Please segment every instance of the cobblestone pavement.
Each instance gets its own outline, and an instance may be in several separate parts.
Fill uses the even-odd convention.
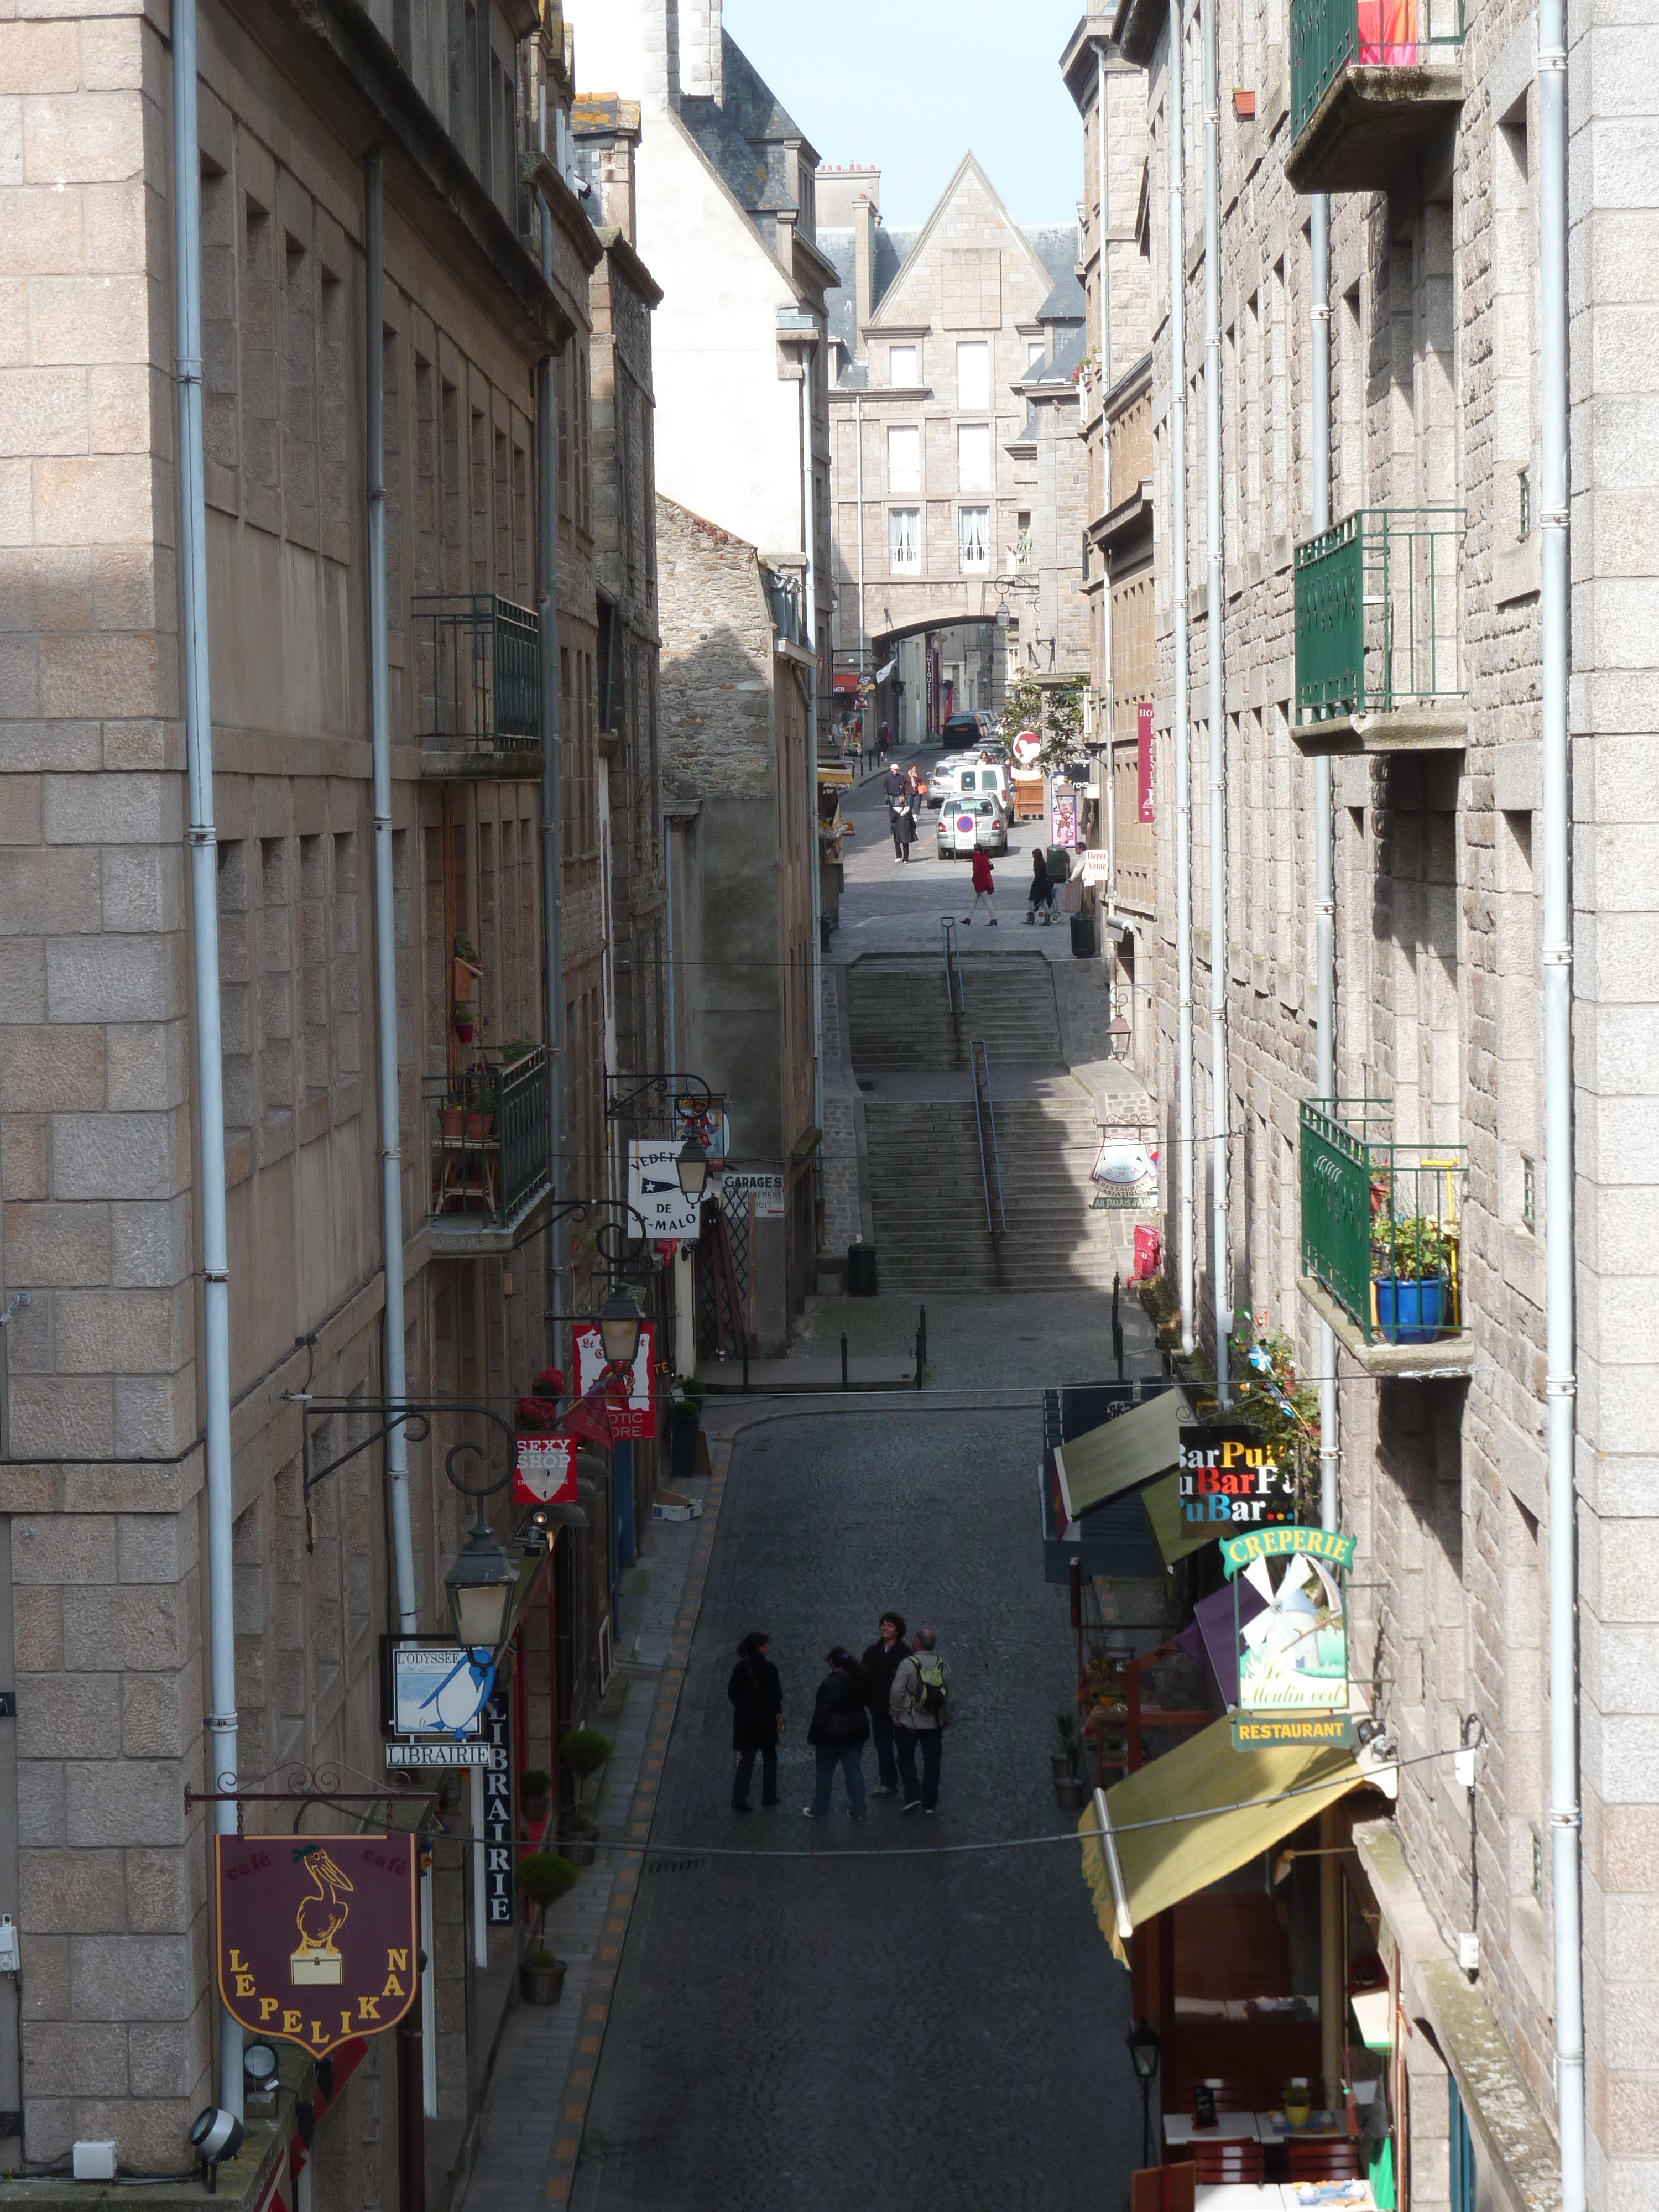
[[[1122,2202],[1140,2117],[1124,2051],[1129,1987],[1096,1928],[1071,1842],[951,1856],[931,1846],[1057,1833],[1048,1762],[1053,1713],[1071,1698],[1073,1659],[1063,1592],[1042,1582],[1034,1497],[1036,1422],[1030,1412],[918,1414],[901,1424],[876,1412],[781,1416],[749,1425],[734,1447],[702,1607],[655,1812],[653,1836],[688,1851],[640,1880],[570,2202],[589,2212],[859,2212],[916,2201],[947,2212],[1034,2204],[1060,2212]],[[864,1826],[852,1825],[841,1795],[823,1826],[803,1820],[812,1765],[803,1731],[830,1643],[868,1641],[883,1606],[937,1626],[959,1699],[937,1820],[901,1818],[897,1799],[873,1800]],[[769,1632],[786,1688],[779,1809],[732,1814],[726,1680],[738,1636],[756,1626]],[[710,1846],[817,1852],[813,1857],[698,1858]]]
[[[908,1351],[915,1341],[920,1313],[926,1310],[927,1389],[1001,1390],[1035,1401],[1042,1389],[1059,1382],[1111,1379],[1110,1292],[1080,1286],[1048,1293],[999,1297],[983,1294],[894,1293],[871,1299],[839,1297],[809,1300],[804,1327],[793,1351],[811,1358],[838,1352],[840,1334],[846,1332],[852,1358]],[[1136,1297],[1125,1288],[1119,1304],[1125,1340],[1125,1376],[1130,1379],[1163,1372],[1152,1324]]]

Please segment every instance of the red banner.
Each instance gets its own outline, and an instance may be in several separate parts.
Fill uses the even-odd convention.
[[[1143,823],[1152,823],[1154,819],[1152,773],[1153,705],[1152,702],[1140,702],[1137,708],[1137,758],[1139,819]]]
[[[585,1399],[605,1382],[605,1409],[609,1417],[611,1439],[617,1442],[652,1439],[657,1432],[653,1383],[654,1323],[641,1323],[638,1349],[630,1376],[605,1382],[606,1370],[599,1327],[592,1322],[579,1325],[574,1332],[578,1390]]]
[[[400,2021],[414,2000],[418,1976],[417,1846],[413,1837],[361,1833],[216,1837],[219,1990],[226,2008],[250,2032],[296,2041],[318,2058],[349,2039],[383,2033]]]

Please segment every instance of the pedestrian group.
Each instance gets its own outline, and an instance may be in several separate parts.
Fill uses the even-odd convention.
[[[934,1631],[919,1627],[908,1643],[904,1616],[890,1610],[880,1617],[878,1638],[858,1657],[840,1644],[829,1651],[827,1674],[817,1688],[806,1737],[816,1755],[816,1788],[812,1802],[802,1808],[807,1818],[827,1818],[837,1768],[843,1776],[851,1818],[863,1820],[867,1811],[863,1747],[873,1740],[878,1769],[875,1796],[902,1794],[902,1813],[932,1815],[938,1807],[943,1734],[955,1716],[948,1664],[939,1652]],[[733,1747],[738,1756],[732,1796],[732,1810],[746,1813],[756,1757],[762,1761],[762,1806],[777,1804],[777,1745],[784,1726],[782,1687],[777,1668],[768,1656],[769,1638],[758,1631],[743,1638],[727,1689],[733,1712]]]

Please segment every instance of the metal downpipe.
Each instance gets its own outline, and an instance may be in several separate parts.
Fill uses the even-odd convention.
[[[1221,501],[1221,361],[1218,217],[1218,69],[1215,0],[1200,0],[1205,99],[1204,180],[1207,591],[1206,601],[1210,823],[1209,846],[1212,1195],[1211,1264],[1217,1398],[1223,1411],[1231,1404],[1230,1360],[1231,1310],[1228,1200],[1228,1097],[1225,999],[1228,957],[1226,896],[1225,741],[1223,676],[1223,544]]]
[[[563,1188],[562,1137],[564,1097],[562,926],[562,836],[556,589],[557,534],[557,450],[554,356],[544,355],[536,367],[538,500],[538,619],[539,694],[538,730],[544,758],[541,782],[541,842],[545,1033],[548,1062],[548,1135],[550,1169],[556,1193]],[[564,1311],[557,1231],[548,1229],[548,1308],[556,1316]],[[539,193],[542,278],[550,285],[552,271],[552,215],[544,197]],[[563,1367],[563,1322],[550,1322],[552,1364]]]
[[[1316,1081],[1319,1097],[1334,1103],[1335,1097],[1335,986],[1333,781],[1330,756],[1319,755],[1315,763],[1316,1024]],[[1330,313],[1328,291],[1329,198],[1322,193],[1310,201],[1310,307],[1314,434],[1312,441],[1314,528],[1323,532],[1331,525],[1330,426]],[[1339,1405],[1336,1376],[1337,1346],[1334,1329],[1322,1319],[1319,1327],[1320,1482],[1322,1528],[1335,1530],[1339,1517]]]
[[[186,838],[191,879],[198,1099],[198,1191],[201,1218],[208,1559],[210,1711],[205,1718],[205,1765],[211,1788],[234,1787],[239,1766],[234,1635],[228,1292],[216,842],[214,805],[203,436],[200,289],[200,165],[198,118],[197,17],[195,0],[174,0],[172,20],[175,349],[181,557],[182,678],[189,810]],[[220,2006],[218,2103],[240,2118],[244,2109],[242,2027]],[[214,1806],[215,1832],[234,1836],[239,1808],[233,1801]]]
[[[1171,551],[1174,684],[1172,724],[1176,781],[1178,1152],[1179,1156],[1179,1289],[1182,1352],[1194,1351],[1194,1263],[1191,825],[1187,517],[1184,200],[1182,173],[1183,94],[1182,0],[1170,0],[1168,101],[1170,164]]]
[[[1545,1125],[1552,1905],[1554,1937],[1557,2095],[1563,2212],[1585,2212],[1587,2165],[1576,1631],[1575,1257],[1569,694],[1567,85],[1565,0],[1539,0],[1543,924],[1541,942]]]
[[[375,982],[385,1258],[385,1386],[387,1402],[395,1407],[406,1397],[404,1237],[396,969],[389,691],[384,436],[384,233],[382,164],[378,149],[364,158],[369,657],[374,853]],[[415,1633],[417,1620],[405,1432],[400,1425],[386,1439],[396,1602],[401,1633]]]
[[[811,921],[811,971],[812,981],[813,1122],[821,1133],[823,1123],[823,951],[817,777],[818,677],[815,558],[816,508],[812,447],[811,371],[817,345],[816,331],[812,346],[803,348],[801,410],[803,518],[805,542],[804,605],[806,647],[812,659],[808,673],[809,713],[805,767],[807,821],[806,864],[808,868]]]

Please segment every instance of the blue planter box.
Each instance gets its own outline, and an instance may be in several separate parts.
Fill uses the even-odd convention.
[[[1379,1332],[1391,1344],[1422,1344],[1435,1341],[1443,1331],[1446,1284],[1443,1276],[1417,1280],[1379,1278],[1373,1280]]]

